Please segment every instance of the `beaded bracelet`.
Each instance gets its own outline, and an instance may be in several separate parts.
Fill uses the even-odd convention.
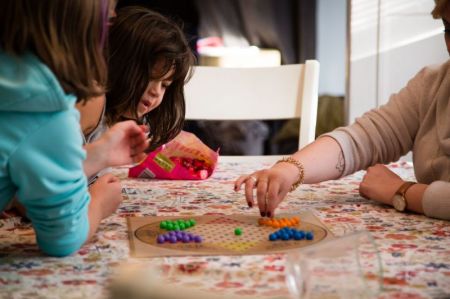
[[[303,183],[305,173],[303,164],[291,157],[284,157],[276,162],[276,164],[284,162],[289,163],[294,165],[298,168],[299,172],[298,179],[291,187],[289,192],[291,192],[295,190],[299,185]]]

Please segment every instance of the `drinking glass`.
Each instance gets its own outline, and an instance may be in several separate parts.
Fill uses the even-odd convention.
[[[380,293],[382,286],[382,267],[380,255],[373,237],[366,231],[361,231],[352,234],[318,243],[287,254],[286,277],[288,288],[293,297],[297,299],[311,299],[315,298],[338,299],[349,299],[353,298],[364,299],[376,298]]]

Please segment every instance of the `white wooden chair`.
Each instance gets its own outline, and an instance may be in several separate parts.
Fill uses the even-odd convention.
[[[194,75],[185,87],[186,109],[186,119],[191,120],[270,120],[300,118],[299,135],[299,148],[303,147],[315,139],[318,99],[319,61],[309,60],[304,64],[287,65],[272,67],[244,68],[232,68],[201,66],[194,67]]]

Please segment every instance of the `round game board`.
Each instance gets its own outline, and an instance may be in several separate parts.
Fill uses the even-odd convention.
[[[325,238],[328,233],[326,229],[320,226],[301,220],[299,225],[293,227],[299,230],[312,231],[314,235],[314,240],[307,240],[269,241],[268,236],[278,229],[266,226],[262,226],[258,224],[259,217],[239,215],[221,215],[217,216],[205,216],[195,217],[197,224],[184,231],[199,235],[203,238],[203,243],[168,243],[158,244],[156,240],[158,235],[168,232],[160,228],[160,221],[170,219],[182,219],[187,220],[187,218],[159,217],[153,222],[137,227],[134,233],[134,237],[140,241],[153,247],[158,247],[149,250],[155,249],[169,251],[177,251],[179,256],[181,251],[186,255],[190,255],[190,252],[195,255],[219,254],[223,255],[244,254],[261,254],[277,252],[304,247],[319,242]],[[234,230],[238,227],[242,229],[242,235],[235,235]]]

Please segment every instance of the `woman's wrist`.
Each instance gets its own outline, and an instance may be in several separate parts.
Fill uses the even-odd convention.
[[[428,187],[429,185],[418,183],[417,183],[407,190],[405,194],[405,198],[407,202],[408,206],[408,210],[416,212],[422,214],[424,214],[423,205],[423,198],[425,191]]]
[[[305,172],[303,164],[295,159],[291,157],[284,157],[276,162],[276,164],[282,163],[287,164],[289,164],[296,167],[297,171],[297,175],[296,179],[292,185],[290,189],[290,193],[291,192],[298,188],[298,186],[302,184],[304,180]]]

